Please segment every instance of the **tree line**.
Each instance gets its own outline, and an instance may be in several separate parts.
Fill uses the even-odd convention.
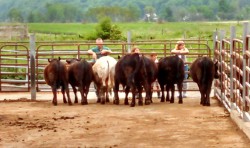
[[[46,1],[47,3],[42,7],[38,9],[24,9],[21,7],[10,7],[4,14],[8,14],[0,17],[0,21],[15,22],[85,22],[89,23],[94,22],[98,22],[101,18],[106,17],[111,18],[113,22],[125,22],[148,21],[150,22],[155,21],[213,21],[238,20],[245,20],[250,19],[250,0],[188,0],[156,0],[152,1],[146,0],[145,1],[127,0],[128,1],[121,0],[120,3],[109,0],[101,0],[99,6],[95,0],[96,4],[95,6],[93,1],[79,0],[72,3],[68,3],[64,0],[57,0],[57,2]]]

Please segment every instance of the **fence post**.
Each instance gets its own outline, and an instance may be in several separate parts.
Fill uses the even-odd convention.
[[[220,33],[220,46],[219,50],[220,52],[219,59],[220,63],[219,70],[222,74],[222,66],[223,68],[222,59],[222,53],[221,55],[222,51],[222,50],[224,47],[223,39],[225,38],[225,34],[226,34],[225,30],[221,30]],[[225,103],[225,96],[224,87],[222,83],[223,83],[222,78],[221,76],[220,79],[220,85],[221,83],[220,87],[221,91],[220,95],[221,99],[221,102]]]
[[[214,53],[213,57],[215,60],[215,53],[216,43],[218,36],[218,34],[217,29],[213,34],[213,55]],[[215,86],[214,88],[214,96],[216,96],[217,91]],[[214,60],[213,59],[213,61],[214,61]]]
[[[246,39],[247,35],[249,32],[249,24],[248,22],[244,22],[243,25],[243,70],[242,68],[243,72],[243,84],[242,82],[243,88],[243,95],[242,93],[243,101],[243,120],[246,121],[250,121],[249,113],[248,115],[246,109],[247,108],[246,103],[246,89],[245,84],[246,86],[245,82],[246,84],[246,54],[245,56],[246,52],[245,54],[246,48]]]
[[[230,65],[230,104],[231,102],[230,107],[232,110],[236,109],[236,105],[235,100],[233,93],[234,89],[233,88],[233,62],[232,58],[233,54],[234,43],[234,39],[236,36],[236,30],[235,26],[231,26],[230,30],[231,34],[230,39],[230,58],[231,56]]]
[[[35,73],[35,46],[36,48],[35,43],[35,34],[31,34],[30,37],[30,74],[31,80],[30,78],[31,82],[31,100],[36,100],[36,88]]]
[[[131,49],[131,31],[128,31],[127,34],[127,39],[128,47],[127,52],[130,53]]]

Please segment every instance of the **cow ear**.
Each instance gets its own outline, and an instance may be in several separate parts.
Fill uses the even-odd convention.
[[[61,59],[59,56],[58,58],[59,62]]]

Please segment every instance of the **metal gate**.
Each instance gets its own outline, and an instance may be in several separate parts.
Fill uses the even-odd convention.
[[[250,92],[249,94],[250,88],[250,47],[249,42],[250,38],[249,29],[249,22],[244,23],[244,28],[242,40],[236,38],[236,31],[235,26],[231,27],[231,35],[230,40],[225,39],[225,32],[221,31],[219,37],[220,35],[220,40],[215,40],[215,48],[214,57],[219,61],[220,67],[220,79],[215,80],[215,96],[222,102],[229,112],[233,110],[237,110],[241,117],[246,121],[250,121],[250,109],[249,111],[250,103]]]
[[[8,91],[29,91],[30,89],[30,79],[29,75],[30,71],[29,64],[29,51],[27,45],[23,44],[17,44],[7,43],[5,44],[0,46],[0,90],[1,92]]]

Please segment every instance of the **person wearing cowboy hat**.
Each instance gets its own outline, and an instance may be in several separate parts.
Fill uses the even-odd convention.
[[[174,49],[171,50],[171,53],[176,55],[184,61],[184,63],[187,62],[186,54],[190,53],[189,52],[189,51],[185,46],[185,45],[184,41],[180,40],[181,41],[177,41],[177,42]],[[183,94],[183,98],[186,98],[187,96],[186,91],[188,87],[188,86],[187,82],[183,82],[183,90],[184,88]],[[188,71],[188,65],[186,64],[184,64],[184,68],[185,72]],[[184,79],[185,81],[188,77],[188,75],[186,72],[185,75]]]

